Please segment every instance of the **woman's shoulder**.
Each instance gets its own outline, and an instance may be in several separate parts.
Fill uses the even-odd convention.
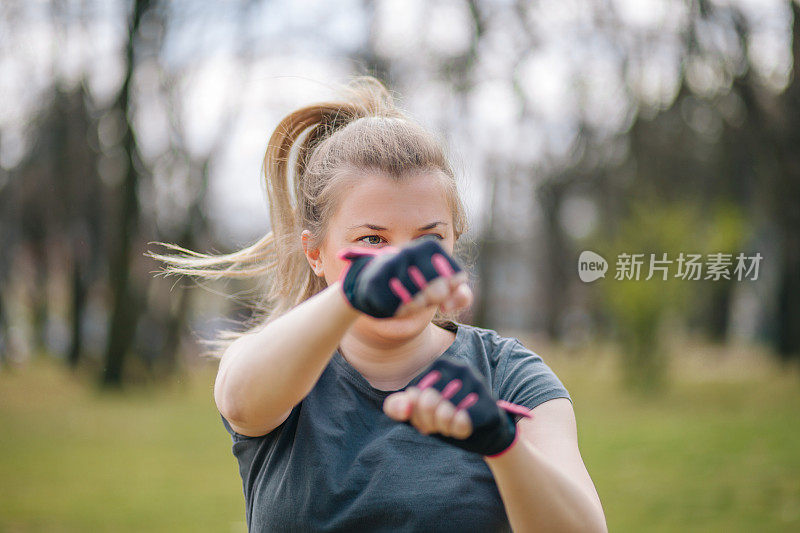
[[[514,357],[519,355],[520,350],[525,350],[517,338],[505,336],[493,329],[465,323],[456,322],[458,329],[456,333],[456,349],[452,355],[464,361],[483,374],[493,384],[499,384],[499,380],[509,360]]]
[[[503,335],[496,331],[496,330],[465,323],[457,322],[455,323],[462,332],[462,344],[469,348],[478,349],[477,351],[491,359],[495,359],[499,358],[507,352],[521,349],[526,350],[522,344],[516,337]]]
[[[517,337],[504,335],[493,329],[462,323],[457,323],[462,332],[462,343],[460,355],[486,376],[499,398],[533,408],[541,402],[553,397],[564,397],[572,400],[563,383],[539,354],[525,346]]]

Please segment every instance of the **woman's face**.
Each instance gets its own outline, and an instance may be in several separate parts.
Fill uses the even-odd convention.
[[[323,275],[329,285],[337,281],[342,270],[347,267],[348,262],[337,258],[336,253],[344,247],[361,247],[377,249],[390,245],[397,247],[426,235],[433,235],[441,239],[441,246],[451,254],[455,243],[453,220],[439,177],[428,173],[422,173],[405,177],[398,182],[378,172],[366,174],[351,182],[341,200],[337,211],[330,221],[322,248],[318,250],[307,250],[306,254],[317,275]],[[437,308],[436,304],[404,317],[379,319],[363,314],[353,326],[364,333],[369,332],[387,340],[397,340],[418,334],[432,320]]]

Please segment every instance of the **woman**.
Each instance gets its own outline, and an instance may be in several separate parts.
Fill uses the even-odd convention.
[[[153,256],[169,263],[169,272],[211,276],[257,276],[270,282],[263,307],[243,333],[226,332],[213,394],[225,428],[230,433],[243,484],[249,531],[606,531],[599,497],[581,459],[571,398],[561,382],[541,358],[515,339],[453,320],[473,300],[466,273],[453,255],[456,242],[467,228],[455,178],[440,143],[396,107],[385,87],[372,77],[358,77],[348,86],[341,101],[306,106],[283,118],[269,141],[264,164],[273,230],[253,246],[227,256]],[[290,159],[294,161],[294,183],[290,185]]]

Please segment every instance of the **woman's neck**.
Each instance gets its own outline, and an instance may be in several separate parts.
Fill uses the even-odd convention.
[[[455,334],[431,323],[420,333],[404,342],[389,345],[371,336],[360,334],[352,328],[340,343],[340,353],[350,365],[354,368],[374,387],[380,390],[397,390],[406,386],[415,376],[451,346],[455,339]]]

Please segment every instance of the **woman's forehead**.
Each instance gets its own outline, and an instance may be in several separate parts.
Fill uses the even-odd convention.
[[[340,209],[343,214],[352,213],[366,213],[379,214],[383,212],[410,209],[417,211],[423,211],[427,217],[432,212],[440,211],[447,212],[448,206],[443,185],[440,177],[432,173],[423,173],[397,179],[381,175],[368,174],[361,176],[357,179],[349,180],[348,186],[344,189],[340,203]]]

